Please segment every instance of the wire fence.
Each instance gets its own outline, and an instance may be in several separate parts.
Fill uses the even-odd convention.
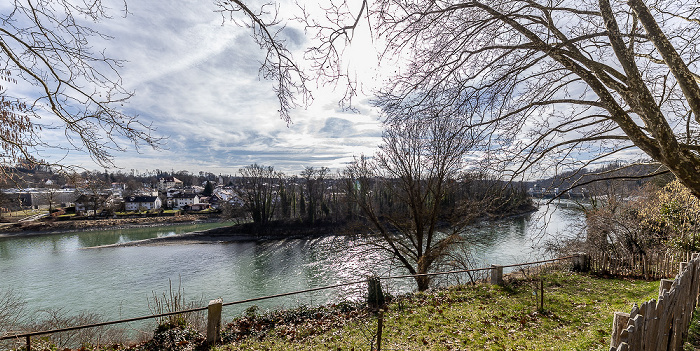
[[[502,283],[503,275],[503,268],[510,268],[536,265],[573,259],[575,267],[581,255],[568,256],[544,260],[506,265],[493,265],[489,267],[446,271],[421,274],[411,274],[381,277],[369,277],[365,279],[319,287],[235,301],[223,303],[220,299],[211,301],[208,306],[187,309],[132,318],[87,324],[63,328],[14,334],[0,337],[0,341],[7,340],[18,340],[25,339],[27,351],[31,350],[31,338],[39,336],[85,329],[166,317],[196,312],[208,311],[209,315],[207,327],[207,340],[217,340],[221,321],[221,307],[236,305],[319,291],[362,284],[370,285],[375,281],[382,281],[413,278],[440,276],[454,274],[484,272],[490,272],[490,282],[494,284]],[[218,316],[212,317],[212,303],[218,304]]]

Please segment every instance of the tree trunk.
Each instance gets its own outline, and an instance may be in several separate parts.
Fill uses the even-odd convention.
[[[427,276],[416,276],[415,279],[418,287],[418,291],[425,291],[429,288],[430,278]]]

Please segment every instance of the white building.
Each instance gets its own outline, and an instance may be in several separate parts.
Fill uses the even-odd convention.
[[[129,196],[124,199],[125,203],[125,211],[136,211],[142,209],[148,210],[157,209],[162,207],[162,203],[159,197],[155,196]]]
[[[181,193],[173,196],[173,197],[168,199],[169,205],[173,208],[181,209],[200,203],[200,199],[199,195],[195,194],[187,193]]]

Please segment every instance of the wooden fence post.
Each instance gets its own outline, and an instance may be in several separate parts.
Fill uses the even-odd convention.
[[[494,285],[503,285],[503,266],[499,265],[496,265],[492,264],[491,267],[491,272],[490,283]]]
[[[621,312],[615,312],[613,322],[612,328],[611,343],[610,345],[611,349],[617,349],[621,341],[621,337],[622,331],[626,328],[630,318],[630,314]]]
[[[367,305],[371,310],[376,311],[382,308],[385,304],[385,298],[382,290],[380,278],[376,276],[370,276],[367,281],[368,283],[368,290]]]
[[[585,253],[575,253],[573,259],[573,270],[576,272],[586,272],[590,271],[590,267],[591,261],[589,256]]]
[[[540,298],[539,305],[539,312],[542,313],[544,312],[544,281],[542,277],[540,277],[540,293],[539,300]]]
[[[219,298],[220,299],[211,300],[208,305],[208,315],[207,326],[206,343],[210,345],[214,344],[219,340],[220,336],[221,319],[222,305],[223,301]]]
[[[383,330],[384,310],[380,308],[378,318],[377,333],[376,338],[377,336],[377,344],[376,351],[381,351],[382,336]]]

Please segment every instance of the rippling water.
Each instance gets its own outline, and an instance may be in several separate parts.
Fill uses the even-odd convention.
[[[10,288],[23,297],[31,310],[62,308],[69,312],[90,311],[110,319],[127,318],[150,314],[148,300],[152,295],[168,292],[171,281],[174,289],[180,284],[188,299],[206,301],[221,297],[227,302],[328,285],[360,279],[371,273],[383,275],[405,273],[400,269],[377,263],[383,261],[378,254],[366,255],[358,242],[342,237],[266,242],[120,247],[89,249],[84,248],[199,230],[216,224],[85,232],[33,237],[0,239],[0,289]],[[564,202],[556,206],[544,207],[528,216],[477,225],[470,228],[468,237],[477,265],[508,264],[538,259],[546,256],[541,245],[544,241],[575,233],[582,220],[582,214],[570,203]],[[300,304],[314,304],[359,296],[363,287],[351,287],[257,302],[261,308],[294,307]],[[391,285],[392,293],[413,289],[413,281],[405,280]],[[225,307],[224,314],[228,316],[239,315],[246,306]]]

